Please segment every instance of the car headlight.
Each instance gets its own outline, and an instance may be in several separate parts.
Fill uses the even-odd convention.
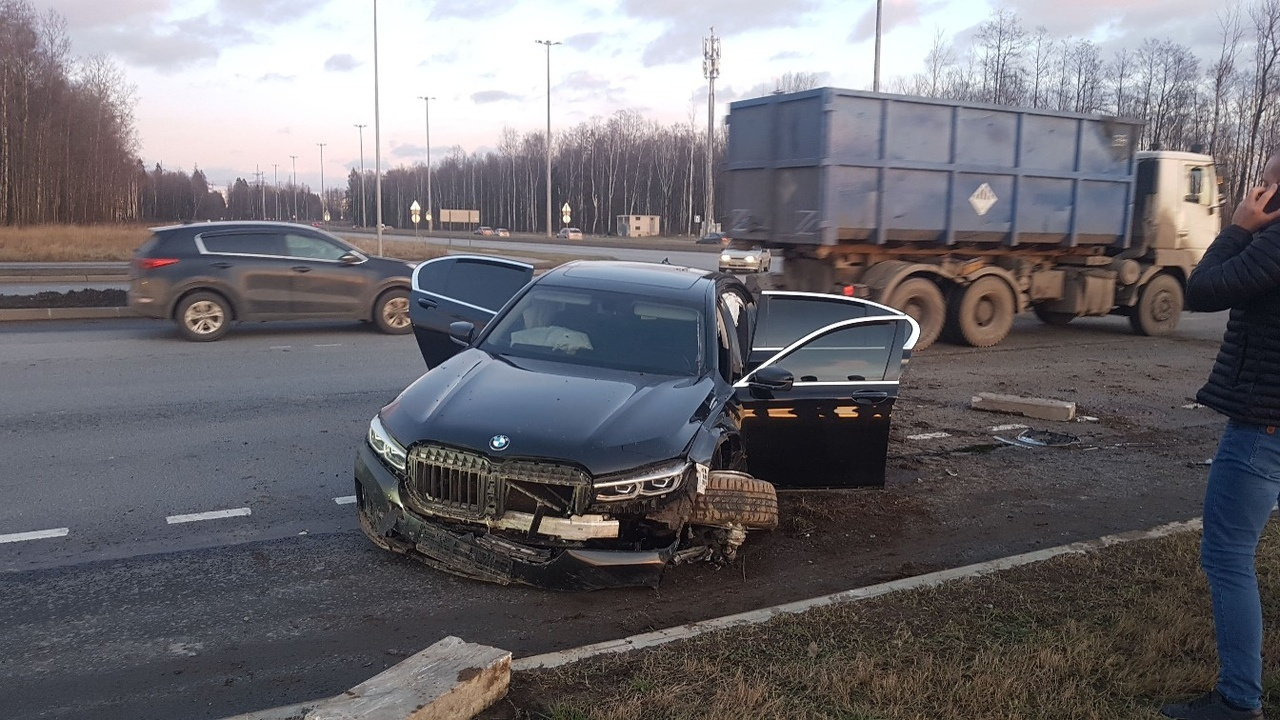
[[[371,421],[367,439],[370,446],[389,466],[401,472],[405,471],[407,454],[405,448],[386,431],[377,415]]]
[[[602,502],[631,500],[640,497],[663,495],[673,491],[679,487],[691,464],[684,460],[669,463],[606,477],[595,482],[596,500]]]
[[[722,254],[720,258],[721,262],[730,262],[734,259],[730,254]]]

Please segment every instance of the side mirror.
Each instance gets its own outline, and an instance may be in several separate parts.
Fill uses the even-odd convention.
[[[475,335],[475,325],[468,321],[457,321],[449,324],[449,334],[452,340],[456,343],[463,346],[469,346]]]
[[[770,391],[770,392],[791,390],[795,381],[792,373],[784,368],[777,366],[767,366],[756,371],[749,382],[749,386],[754,390]]]
[[[345,265],[353,265],[363,262],[363,258],[355,253],[351,252],[348,252],[339,257],[339,261]]]

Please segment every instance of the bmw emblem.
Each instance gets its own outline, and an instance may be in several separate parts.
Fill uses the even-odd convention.
[[[510,439],[508,436],[499,434],[492,437],[489,442],[489,447],[495,451],[501,451],[506,449],[510,443]]]

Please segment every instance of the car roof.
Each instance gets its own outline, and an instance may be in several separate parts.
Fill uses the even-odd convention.
[[[249,220],[228,221],[193,222],[154,227],[149,229],[153,232],[167,232],[194,228],[205,229],[228,229],[258,227],[289,228],[313,230],[313,227],[296,223],[273,221]]]
[[[579,287],[610,290],[627,290],[673,296],[686,296],[691,299],[702,297],[705,292],[705,283],[712,282],[717,273],[711,271],[666,264],[620,261],[599,261],[581,260],[567,263],[547,272],[539,279],[539,283],[546,283],[558,286]]]

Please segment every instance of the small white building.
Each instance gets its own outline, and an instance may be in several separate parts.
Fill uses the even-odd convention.
[[[621,237],[647,237],[660,235],[660,216],[652,215],[617,215],[616,234]]]

